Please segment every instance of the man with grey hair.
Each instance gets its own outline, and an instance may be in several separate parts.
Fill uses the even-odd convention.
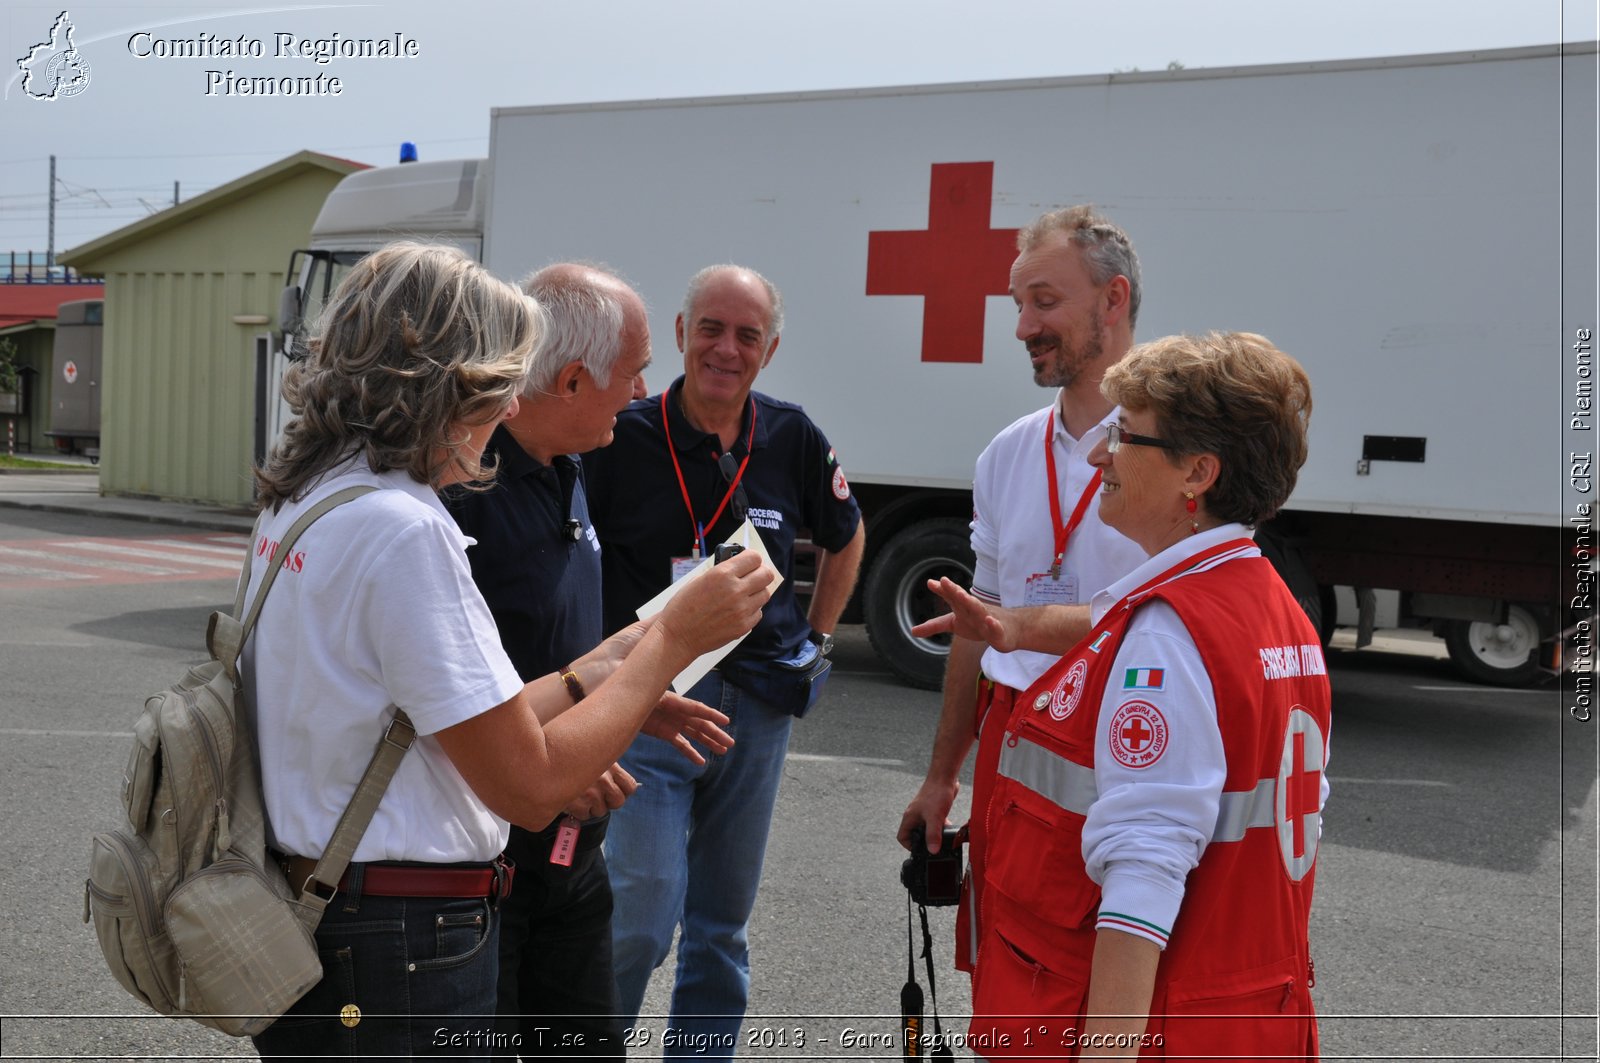
[[[516,414],[495,430],[484,455],[499,465],[495,485],[487,492],[451,491],[446,502],[462,531],[477,541],[467,551],[474,579],[489,605],[507,654],[525,679],[564,669],[602,638],[600,545],[589,518],[579,453],[610,444],[616,415],[642,388],[642,372],[651,360],[648,322],[642,299],[618,277],[598,267],[565,263],[541,269],[523,284],[549,318]],[[523,1057],[625,1057],[611,959],[612,894],[602,849],[608,817],[636,788],[633,778],[615,766],[542,832],[512,826],[506,853],[518,866],[512,891],[501,907],[497,1033]]]
[[[1103,373],[1130,350],[1141,295],[1138,259],[1125,232],[1087,205],[1048,212],[1018,231],[1019,254],[1010,272],[1010,292],[1018,308],[1016,335],[1026,346],[1036,384],[1058,390],[1051,404],[1001,430],[976,462],[972,546],[976,559],[971,594],[991,607],[1066,606],[1055,610],[1025,609],[1016,615],[1036,633],[1049,624],[1049,640],[1064,652],[1089,631],[1090,597],[1147,559],[1137,544],[1100,522],[1097,501],[1101,477],[1086,459],[1116,413],[1099,389]],[[977,919],[985,855],[985,812],[1013,703],[1058,657],[1014,648],[1007,653],[957,633],[951,614],[917,628],[917,634],[952,633],[940,715],[926,777],[903,815],[897,837],[909,849],[916,829],[924,834],[929,852],[940,851],[942,830],[959,791],[959,771],[976,739],[978,748],[968,833],[969,869],[957,918],[956,966],[971,972],[978,938]]]
[[[625,627],[638,607],[695,566],[749,518],[783,580],[753,633],[687,694],[726,713],[738,745],[701,767],[682,762],[654,736],[636,739],[620,763],[641,783],[638,793],[614,815],[606,847],[616,901],[614,936],[618,985],[624,1016],[637,1016],[652,972],[669,953],[675,928],[681,927],[670,1018],[661,1040],[666,1055],[725,1060],[733,1055],[748,997],[749,965],[747,934],[793,718],[806,713],[820,692],[833,630],[851,594],[865,542],[857,504],[827,438],[800,408],[753,391],[753,383],[778,350],[783,302],[775,287],[752,269],[722,264],[696,274],[674,328],[685,373],[658,397],[634,404],[618,418],[615,445],[585,456],[594,518],[602,545],[607,631]],[[809,609],[800,608],[792,581],[795,539],[803,528],[822,553]]]

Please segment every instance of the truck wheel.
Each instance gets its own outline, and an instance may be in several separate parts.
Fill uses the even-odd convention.
[[[1457,620],[1449,623],[1445,635],[1446,646],[1452,661],[1467,678],[1475,682],[1503,686],[1527,685],[1539,672],[1536,653],[1541,637],[1539,622],[1534,613],[1523,605],[1511,604],[1504,622],[1499,624],[1480,621]]]
[[[970,587],[974,562],[967,522],[953,517],[922,521],[901,531],[880,551],[868,575],[864,591],[866,625],[872,645],[894,673],[906,683],[924,689],[940,688],[951,638],[947,635],[924,639],[911,635],[912,626],[947,611],[941,599],[926,589],[927,580],[947,576],[964,587]]]

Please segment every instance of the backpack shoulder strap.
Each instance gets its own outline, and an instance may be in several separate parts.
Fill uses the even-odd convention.
[[[262,510],[258,515],[252,528],[250,543],[247,545],[246,556],[239,575],[233,607],[229,615],[236,618],[241,616],[251,570],[250,558],[257,542],[259,542],[261,529],[266,520],[267,510]]]
[[[274,555],[274,559],[287,558],[298,539],[313,523],[330,510],[379,489],[371,485],[358,485],[338,491],[321,500],[305,512],[293,523]],[[282,566],[281,562],[269,567],[242,623],[241,644],[253,627],[263,606],[265,598]]]
[[[309,880],[304,883],[291,883],[299,902],[296,912],[310,931],[314,931],[403,757],[417,736],[407,712],[397,707],[391,720]],[[249,576],[248,560],[242,574],[225,644],[221,648],[228,654],[217,653],[218,645],[212,645],[213,652],[235,678],[240,649],[259,616],[267,594],[292,546],[309,526],[333,508],[378,489],[368,484],[336,491],[307,510],[293,524],[279,546],[241,624],[239,620]],[[216,641],[220,614],[213,614],[208,643]],[[312,886],[313,880],[326,886],[326,898]]]
[[[282,566],[281,559],[286,558],[295,542],[315,521],[333,508],[379,489],[371,485],[358,485],[333,493],[310,508],[296,520],[271,556],[266,573],[250,604],[248,614],[241,616],[250,574],[249,552],[241,573],[232,614],[212,613],[207,633],[207,646],[233,681],[238,682],[238,657],[247,638],[258,618],[266,597]],[[265,520],[264,512],[255,527],[258,532]]]
[[[416,737],[415,729],[407,713],[396,706],[394,718],[390,722],[311,876],[303,883],[289,883],[298,895],[299,906],[297,912],[309,930],[314,931],[326,906],[332,899],[357,847],[402,759]],[[312,883],[321,884],[321,891]]]

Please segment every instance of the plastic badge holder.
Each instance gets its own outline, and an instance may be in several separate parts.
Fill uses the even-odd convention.
[[[742,642],[746,635],[732,641],[696,659],[673,680],[670,689],[679,693],[685,693]],[[714,557],[706,557],[697,567],[665,589],[638,609],[637,614],[640,619],[647,619],[662,611],[667,603],[685,585],[704,574],[714,563]],[[777,573],[762,539],[752,522],[748,518],[724,541],[737,543],[746,549],[757,552],[775,575],[771,586],[774,591],[782,581],[782,575]]]

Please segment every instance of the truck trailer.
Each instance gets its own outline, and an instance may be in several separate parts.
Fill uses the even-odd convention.
[[[1471,679],[1523,684],[1553,666],[1561,645],[1587,636],[1592,484],[1572,471],[1594,448],[1585,345],[1595,326],[1595,46],[1590,44],[1264,66],[901,87],[494,109],[488,158],[402,164],[351,173],[331,194],[294,263],[281,322],[291,338],[312,317],[348,264],[400,236],[453,243],[510,282],[553,260],[602,261],[624,273],[650,304],[660,388],[675,365],[668,339],[689,276],[712,262],[756,267],[783,290],[788,316],[781,349],[757,388],[805,407],[828,434],[864,509],[869,543],[856,604],[879,654],[908,683],[937,686],[948,647],[909,630],[940,607],[924,588],[929,576],[970,577],[970,485],[976,457],[998,430],[1051,398],[1034,386],[1006,288],[1017,228],[1053,207],[1092,202],[1128,231],[1142,260],[1144,299],[1135,340],[1216,329],[1261,332],[1307,367],[1314,389],[1309,459],[1287,508],[1257,537],[1326,639],[1336,621],[1357,624],[1364,641],[1377,620],[1432,629]]]

